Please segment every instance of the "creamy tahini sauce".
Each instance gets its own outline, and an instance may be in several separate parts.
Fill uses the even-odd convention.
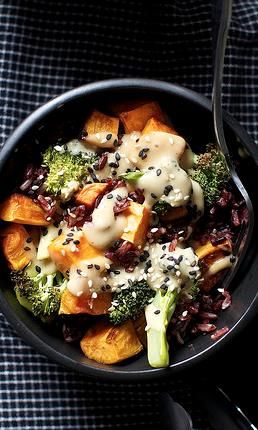
[[[83,294],[90,294],[94,292],[101,292],[102,288],[105,284],[104,280],[107,269],[110,265],[111,261],[105,257],[101,255],[97,257],[90,260],[84,260],[75,265],[72,265],[70,271],[69,279],[67,287],[70,292],[74,295],[79,297]]]
[[[215,261],[216,262],[212,263],[208,270],[205,277],[214,275],[217,273],[232,266],[232,262],[231,261],[232,255],[228,255]]]
[[[103,197],[98,207],[93,211],[92,216],[92,222],[84,224],[83,230],[90,244],[95,247],[100,249],[104,249],[108,247],[111,243],[121,237],[124,230],[127,224],[126,217],[122,214],[115,216],[114,212],[114,208],[115,204],[119,201],[118,199],[124,198],[128,196],[128,192],[126,187],[121,187],[114,190],[108,194]]]
[[[200,185],[195,181],[191,179],[192,187],[192,193],[190,203],[193,207],[195,204],[197,211],[196,217],[198,218],[203,215],[204,211],[204,200],[203,191]]]
[[[92,134],[88,134],[84,139],[85,143],[89,143],[101,148],[114,148],[114,142],[118,140],[118,136],[115,134],[111,133],[107,131],[108,132],[101,132]]]

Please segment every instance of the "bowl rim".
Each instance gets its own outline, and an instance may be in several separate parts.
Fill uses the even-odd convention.
[[[62,354],[44,341],[30,330],[27,325],[19,319],[0,290],[0,308],[8,321],[18,334],[29,344],[41,353],[58,363],[85,375],[103,380],[137,382],[145,380],[153,380],[175,374],[176,372],[188,369],[191,365],[195,365],[208,358],[219,351],[224,345],[232,340],[249,322],[258,311],[258,292],[241,317],[230,329],[223,337],[193,356],[186,359],[178,363],[172,364],[167,368],[136,370],[116,370],[111,367],[102,368],[92,367],[88,364],[79,362]],[[0,172],[19,142],[22,136],[27,132],[39,121],[53,111],[61,107],[67,102],[88,95],[101,93],[102,91],[111,92],[115,89],[127,90],[129,89],[138,90],[154,91],[169,95],[175,94],[196,104],[211,112],[211,101],[203,95],[199,94],[192,90],[179,85],[157,80],[137,78],[121,78],[117,79],[110,79],[83,85],[65,92],[39,107],[26,118],[22,122],[13,132],[7,140],[0,154]],[[241,140],[245,142],[245,145],[258,166],[258,148],[256,148],[251,138],[236,120],[226,112],[223,112],[224,120]]]

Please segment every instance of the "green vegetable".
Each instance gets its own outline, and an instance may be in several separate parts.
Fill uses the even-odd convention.
[[[120,178],[125,179],[123,180],[135,182],[139,179],[144,175],[144,172],[139,171],[141,170],[135,170],[137,171],[133,171],[125,173],[120,175]]]
[[[63,194],[69,194],[69,189],[74,182],[80,182],[82,178],[88,175],[88,167],[92,165],[97,160],[98,156],[81,152],[81,153],[74,155],[63,147],[59,150],[56,150],[55,147],[49,146],[42,155],[43,160],[43,164],[47,166],[49,170],[45,184],[47,192],[56,195]]]
[[[178,293],[177,289],[172,291],[169,289],[166,291],[159,289],[156,294],[151,304],[146,307],[145,312],[147,323],[147,350],[149,365],[156,368],[165,367],[169,366],[169,347],[166,334],[167,327],[176,307]]]
[[[194,160],[193,167],[188,172],[192,179],[199,183],[203,190],[205,200],[208,205],[212,205],[219,197],[222,189],[226,184],[230,178],[230,176],[227,165],[225,159],[223,155],[220,151],[217,146],[211,144],[207,146],[205,153],[198,155],[194,154]]]
[[[159,215],[164,215],[173,207],[170,204],[165,201],[161,200],[158,200],[154,205],[152,209],[154,211]]]
[[[47,275],[39,273],[33,277],[28,274],[34,271],[21,271],[11,272],[11,278],[15,285],[14,289],[19,303],[28,310],[35,316],[39,318],[43,321],[47,321],[57,315],[59,310],[61,297],[62,294],[67,285],[67,280],[63,278],[62,274],[59,272]]]
[[[111,311],[109,315],[110,322],[115,325],[121,324],[123,322],[129,319],[136,319],[148,304],[150,299],[156,294],[149,286],[146,281],[135,281],[130,283],[126,289],[114,293],[112,301],[118,304],[117,306],[114,306],[114,310]]]

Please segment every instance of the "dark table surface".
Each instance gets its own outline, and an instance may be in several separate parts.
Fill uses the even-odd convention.
[[[160,79],[184,85],[210,97],[212,77],[212,0],[138,1],[134,0],[80,1],[10,0],[0,2],[0,142],[2,146],[15,126],[34,109],[44,102],[68,89],[93,81],[116,77],[144,77]],[[51,362],[28,346],[19,338],[1,314],[0,319],[0,428],[4,430],[23,429],[69,430],[131,428],[143,429],[157,428],[160,422],[158,407],[158,392],[169,391],[174,398],[183,404],[192,416],[196,427],[202,430],[210,430],[205,413],[194,394],[200,377],[211,383],[220,383],[233,398],[238,400],[257,424],[256,396],[250,395],[252,388],[257,386],[257,354],[255,346],[257,319],[221,354],[203,365],[198,371],[178,376],[170,380],[152,383],[122,384],[118,385],[84,378]],[[258,143],[258,83],[257,79],[258,61],[258,0],[235,0],[226,61],[223,106],[234,115]]]

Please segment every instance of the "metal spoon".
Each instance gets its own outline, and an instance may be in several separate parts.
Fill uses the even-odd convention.
[[[244,186],[236,172],[235,167],[232,161],[227,144],[225,139],[223,123],[222,100],[222,84],[224,61],[226,45],[232,12],[232,0],[217,0],[217,13],[219,25],[215,52],[214,71],[213,83],[212,102],[212,108],[214,128],[217,143],[225,157],[232,180],[243,198],[245,202],[248,212],[248,223],[242,222],[238,239],[233,250],[233,266],[226,276],[223,281],[223,287],[227,288],[232,279],[235,275],[246,253],[252,234],[254,223],[254,214],[252,204],[248,194]]]

